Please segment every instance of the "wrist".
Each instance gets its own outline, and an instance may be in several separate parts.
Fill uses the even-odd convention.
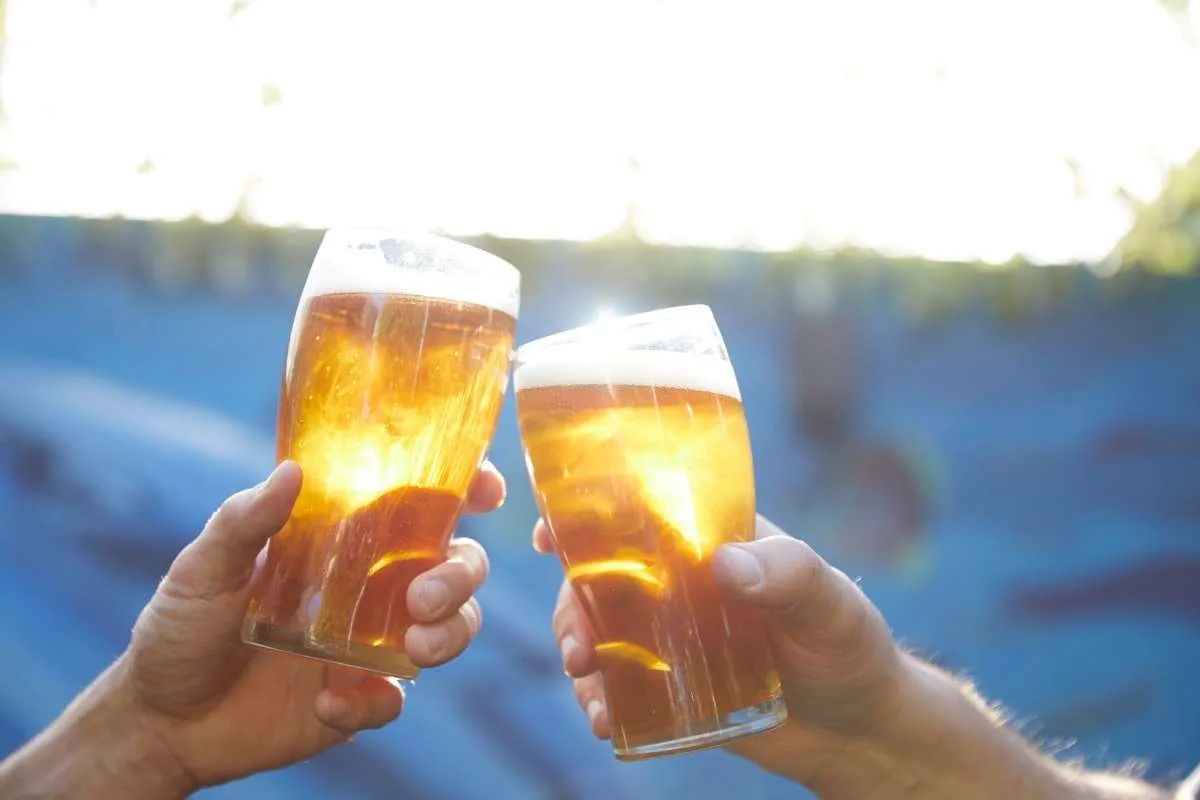
[[[50,726],[0,766],[0,795],[17,798],[86,797],[101,800],[112,798],[139,797],[148,800],[176,800],[187,797],[198,788],[165,743],[125,677],[123,660],[116,663],[91,685]]]
[[[1016,797],[1060,800],[1078,796],[1061,771],[1005,726],[1001,717],[975,696],[974,691],[938,669],[907,654],[903,656],[897,704],[891,718],[872,735],[842,743],[839,758],[827,760],[827,766],[808,786],[825,800],[891,800],[910,797],[936,800],[969,797],[987,800]]]
[[[911,655],[904,655],[901,680],[894,716],[872,736],[852,742],[824,777],[828,786],[811,786],[825,800],[922,798],[931,800],[971,798],[982,800],[1017,798],[1061,800],[1079,795],[1060,769],[1004,725],[1003,718],[974,693],[973,688]]]
[[[940,688],[925,675],[920,662],[898,649],[888,700],[874,716],[877,722],[849,735],[830,735],[810,745],[801,773],[792,776],[823,800],[898,800],[902,798],[941,799],[929,786],[927,762],[939,746],[936,726],[930,724],[930,718],[939,702]],[[968,791],[958,796],[973,796]]]
[[[727,749],[760,767],[804,786],[826,800],[865,800],[906,796],[887,789],[890,785],[905,779],[907,730],[913,725],[904,719],[924,706],[917,694],[923,691],[911,658],[895,647],[886,658],[878,658],[870,681],[852,693],[842,690],[806,704],[801,698],[799,708],[791,707],[788,721],[781,728],[732,745]]]
[[[138,785],[145,797],[186,798],[201,788],[179,759],[163,733],[161,723],[141,701],[128,674],[128,662],[123,656],[109,672],[112,683],[104,706],[97,715],[96,735],[104,736],[100,726],[128,737],[129,742],[126,747],[113,747],[109,756],[112,764],[122,772],[141,776]]]

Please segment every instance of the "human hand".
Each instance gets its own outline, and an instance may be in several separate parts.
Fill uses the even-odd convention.
[[[787,723],[768,732],[733,743],[727,749],[771,771],[801,783],[826,800],[890,800],[913,797],[947,800],[969,797],[987,800],[1018,797],[1034,800],[1167,800],[1167,792],[1130,776],[1087,771],[1054,762],[1005,725],[1003,715],[976,693],[972,686],[903,651],[895,642],[881,614],[854,582],[821,559],[811,548],[759,517],[755,542],[722,546],[712,559],[716,579],[729,601],[759,609],[763,614],[789,712]],[[564,582],[552,623],[577,698],[598,738],[611,734],[594,635],[576,593]],[[552,553],[553,539],[541,520],[532,532],[535,550]],[[1193,777],[1184,787],[1194,795],[1200,777]]]
[[[760,516],[755,542],[725,545],[712,558],[717,582],[729,600],[756,608],[763,612],[789,712],[788,722],[770,732],[734,743],[728,749],[766,768],[811,786],[850,743],[885,735],[901,703],[908,662],[893,640],[882,615],[850,578],[821,559],[807,544],[789,536]],[[575,592],[564,580],[553,617],[553,629],[562,652],[565,671],[574,681],[576,697],[596,736],[608,739],[610,732],[603,679],[595,649],[595,635]],[[533,531],[533,548],[545,554],[554,552],[553,539],[544,521],[539,520]]]
[[[273,653],[242,644],[240,633],[257,556],[286,521],[301,487],[299,466],[286,461],[261,485],[230,497],[209,521],[200,535],[180,553],[135,625],[131,645],[113,669],[120,691],[132,699],[140,722],[174,760],[191,790],[297,762],[352,738],[359,730],[382,727],[400,715],[404,695],[398,685],[380,676]],[[460,655],[480,629],[481,613],[474,595],[486,578],[489,563],[482,547],[471,539],[454,539],[450,545],[449,558],[414,581],[407,594],[408,610],[418,622],[405,636],[406,653],[420,667],[436,666]],[[504,501],[504,478],[488,463],[476,476],[467,498],[466,511],[477,513],[494,510]],[[441,591],[425,591],[439,583]]]

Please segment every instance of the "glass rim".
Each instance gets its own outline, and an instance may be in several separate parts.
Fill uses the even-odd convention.
[[[450,258],[461,257],[464,267],[469,267],[473,261],[493,274],[503,274],[519,283],[521,279],[520,270],[505,258],[475,245],[445,234],[419,228],[397,227],[393,228],[371,225],[344,224],[332,226],[324,230],[318,252],[327,246],[336,250],[350,249],[367,245],[378,245],[387,241],[403,242],[428,251],[440,251]],[[403,269],[416,269],[413,265],[397,264],[396,267]]]
[[[685,317],[699,313],[704,315],[715,324],[715,316],[710,306],[702,303],[696,303],[659,308],[625,315],[602,318],[586,324],[553,333],[518,346],[514,353],[514,363],[524,360],[527,355],[555,345],[584,344],[585,340],[578,338],[580,334],[610,330],[624,330],[650,324],[673,317]]]

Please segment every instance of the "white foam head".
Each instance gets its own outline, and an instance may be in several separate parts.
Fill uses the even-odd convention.
[[[741,394],[731,362],[717,355],[658,350],[623,350],[562,347],[538,354],[516,365],[513,378],[514,390],[518,392],[527,389],[575,386],[654,386],[708,392],[741,400]]]
[[[520,273],[514,266],[497,256],[466,244],[430,234],[346,228],[328,230],[314,259],[301,296],[301,300],[329,294],[358,293],[402,294],[477,305],[500,311],[516,318],[519,310]]]

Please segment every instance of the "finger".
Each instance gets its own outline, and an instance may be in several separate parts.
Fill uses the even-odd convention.
[[[448,559],[415,579],[407,591],[407,603],[409,612],[418,622],[430,623],[449,618],[483,586],[489,571],[488,557],[483,547],[474,540],[464,538],[452,540]]]
[[[493,511],[502,506],[506,497],[506,483],[501,473],[490,461],[485,461],[474,477],[467,494],[465,510],[469,513],[485,513]]]
[[[608,712],[602,677],[598,671],[588,676],[574,680],[574,693],[581,709],[587,716],[594,735],[601,739],[608,739],[611,732]]]
[[[248,584],[257,556],[270,538],[281,529],[286,522],[299,493],[302,479],[300,468],[295,462],[283,461],[265,481],[256,487],[239,492],[226,500],[209,520],[199,536],[183,550],[172,565],[163,583],[163,590],[176,597],[197,598],[211,597],[241,590]]]
[[[593,632],[576,595],[569,582],[564,580],[560,589],[556,606],[552,619],[552,626],[555,638],[558,643],[563,662],[564,670],[568,676],[580,678],[595,672],[599,667]]]
[[[477,600],[473,597],[449,618],[438,623],[413,625],[405,634],[405,651],[414,664],[420,667],[434,667],[451,660],[461,654],[480,631],[482,623],[482,614]]]
[[[779,630],[795,641],[810,644],[840,642],[859,634],[872,617],[873,607],[855,583],[843,573],[828,564],[804,542],[786,535],[770,522],[759,517],[759,538],[754,542],[726,545],[719,549],[714,559],[715,578],[729,596],[738,601],[762,609]]]
[[[539,553],[545,555],[554,554],[555,548],[552,535],[548,526],[544,519],[539,518],[533,529],[532,536],[532,545],[534,550]]]
[[[404,700],[403,691],[398,684],[376,675],[365,675],[359,679],[331,685],[318,694],[314,703],[314,714],[319,721],[347,738],[362,730],[380,728],[394,720],[401,714]]]

